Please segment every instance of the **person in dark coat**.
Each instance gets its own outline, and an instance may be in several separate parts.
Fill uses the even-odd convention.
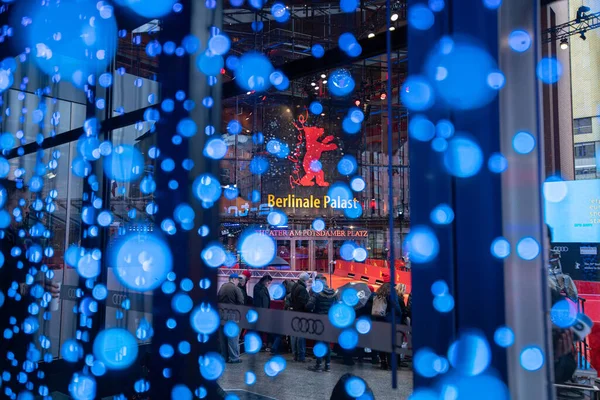
[[[336,301],[336,291],[328,287],[327,280],[323,274],[318,274],[315,283],[312,289],[313,289],[306,306],[306,310],[318,314],[328,314],[330,309]],[[327,347],[327,351],[324,357],[317,357],[315,366],[308,369],[317,372],[326,371],[326,372],[330,371],[330,367],[331,357],[329,345]],[[324,358],[325,360],[325,366],[323,370],[322,364]]]
[[[270,304],[271,300],[270,295],[268,288],[272,282],[273,278],[269,275],[263,275],[260,279],[255,285],[253,289],[253,306],[257,308],[270,308]],[[265,350],[269,350],[269,346],[268,342],[274,343],[276,339],[269,335],[262,333],[262,338],[265,345],[263,349]]]
[[[239,334],[239,329],[237,330],[237,334],[232,336],[225,333],[224,326],[219,329],[219,341],[221,349],[221,354],[228,363],[241,363],[240,355]],[[218,302],[226,304],[240,305],[244,305],[244,297],[241,290],[238,286],[239,282],[239,274],[234,273],[229,276],[229,281],[221,286],[218,292]]]
[[[306,272],[301,273],[297,282],[292,288],[290,300],[291,306],[290,310],[301,312],[306,312],[306,306],[309,300],[309,294],[307,288],[307,284],[311,276]],[[294,353],[294,361],[305,363],[306,347],[306,339],[302,337],[292,337]]]
[[[381,319],[388,322],[392,322],[392,313],[394,313],[396,317],[396,322],[399,326],[404,319],[406,314],[406,306],[403,299],[399,299],[397,295],[394,302],[391,294],[395,289],[392,285],[390,275],[384,273],[382,276],[384,282],[376,292],[376,295],[386,299],[387,303],[386,315]],[[391,365],[392,353],[380,353],[381,363],[381,369],[388,370]]]
[[[373,301],[376,294],[374,293],[376,292],[374,286],[368,285],[369,289],[371,293],[368,300],[363,307],[359,308],[356,312],[356,318],[366,317],[370,319],[372,318]],[[380,363],[379,356],[376,351],[371,351],[370,353],[372,365],[376,365]],[[363,349],[359,349],[358,360],[361,364],[368,353]]]
[[[249,270],[245,270],[240,277],[238,285],[244,297],[244,305],[251,305],[251,299],[248,295],[247,290],[247,286],[248,282],[252,275],[250,271]]]
[[[273,279],[270,275],[264,275],[254,287],[253,292],[253,303],[254,307],[259,308],[270,308],[270,294],[268,289]]]

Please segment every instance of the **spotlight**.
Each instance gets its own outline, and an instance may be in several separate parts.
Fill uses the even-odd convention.
[[[580,34],[580,38],[585,41],[587,39],[585,35],[586,31],[584,31]]]
[[[383,92],[382,92],[380,96],[381,101],[382,100],[385,100],[387,97],[387,93]]]
[[[286,109],[286,112],[290,113],[292,111],[289,109],[290,108]]]
[[[323,80],[322,84],[323,82],[323,84],[327,84],[327,80]]]
[[[311,86],[316,86],[316,83],[315,82],[311,82]]]
[[[565,38],[561,40],[560,44],[560,48],[564,50],[568,48],[569,44],[568,45],[568,40]]]
[[[317,86],[313,89],[318,90],[319,90],[319,87]]]
[[[391,15],[391,21],[397,21],[399,17],[400,16],[396,13],[395,13]]]
[[[321,78],[324,78],[322,79],[326,78],[326,75],[325,74],[321,74]]]
[[[368,37],[369,39],[375,37],[375,34],[372,32],[368,34]]]
[[[388,29],[391,31],[395,31],[396,28],[393,26],[392,26]]]

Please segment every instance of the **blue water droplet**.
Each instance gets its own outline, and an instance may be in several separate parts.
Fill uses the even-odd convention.
[[[563,71],[562,64],[555,58],[544,58],[539,61],[536,70],[537,75],[540,80],[544,83],[548,84],[552,84],[558,82],[562,75]]]
[[[515,336],[513,330],[508,327],[504,326],[497,329],[494,334],[494,340],[497,345],[504,348],[509,347],[514,343]]]
[[[534,238],[530,237],[526,237],[522,239],[517,243],[516,251],[518,255],[523,259],[529,261],[535,259],[539,255],[540,251],[540,246],[538,242]]]
[[[520,154],[529,154],[535,148],[536,142],[535,138],[529,132],[521,131],[514,135],[512,142],[515,151]]]
[[[410,26],[418,30],[422,30],[422,31],[430,29],[433,25],[435,20],[434,14],[432,12],[429,8],[422,4],[416,4],[409,7],[408,16],[408,21]]]
[[[99,360],[103,362],[108,369],[117,370],[125,369],[135,362],[138,351],[138,346],[137,341],[134,336],[125,329],[117,328],[111,328],[100,332],[96,337],[94,341],[93,348],[94,356]]]
[[[208,380],[216,380],[221,376],[225,369],[225,363],[222,356],[219,353],[210,352],[205,355],[199,357],[200,371],[202,377]]]
[[[269,236],[257,233],[249,233],[240,240],[239,249],[242,260],[247,264],[252,267],[258,268],[266,266],[272,261],[275,256],[275,248],[276,248],[274,240]]]
[[[220,322],[220,318],[218,312],[214,309],[209,306],[203,304],[198,306],[191,312],[190,317],[190,323],[195,331],[201,334],[211,334],[217,330],[219,326]]]
[[[412,76],[407,78],[402,87],[401,94],[401,100],[403,104],[405,104],[408,109],[412,111],[423,111],[429,109],[433,104],[435,99],[434,96],[434,91],[431,85],[427,80],[427,79],[421,76]]]
[[[411,261],[418,263],[426,263],[431,261],[436,258],[439,251],[439,242],[434,232],[429,227],[422,225],[417,225],[411,229],[411,231],[406,239],[406,247],[408,252],[409,250],[411,257]]]
[[[465,178],[470,177],[478,173],[481,168],[483,161],[483,154],[479,145],[469,138],[462,136],[458,136],[453,138],[449,141],[448,148],[444,155],[444,164],[449,173],[457,177]]]
[[[539,347],[535,346],[530,346],[525,348],[524,348],[520,355],[520,363],[522,367],[526,370],[531,371],[537,371],[543,366],[544,362],[544,353]]]

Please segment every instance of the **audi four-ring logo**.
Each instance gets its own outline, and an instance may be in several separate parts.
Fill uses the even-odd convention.
[[[67,292],[67,298],[70,299],[75,299],[76,297],[76,289],[74,288],[69,288]]]
[[[568,252],[569,248],[566,246],[556,246],[552,248],[552,251],[557,252]]]
[[[221,319],[225,321],[230,321],[239,322],[241,318],[241,315],[239,311],[234,309],[223,308],[219,308],[219,311]]]
[[[306,333],[310,334],[321,335],[324,333],[325,327],[322,321],[309,318],[294,317],[291,322],[291,327],[294,332]]]

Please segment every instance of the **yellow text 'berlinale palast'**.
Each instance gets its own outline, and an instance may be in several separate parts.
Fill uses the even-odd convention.
[[[356,199],[349,200],[338,197],[323,196],[322,198],[311,195],[308,197],[297,197],[291,193],[285,197],[277,197],[272,194],[268,194],[267,198],[267,202],[270,207],[285,208],[332,208],[341,209],[358,207],[360,202]]]

